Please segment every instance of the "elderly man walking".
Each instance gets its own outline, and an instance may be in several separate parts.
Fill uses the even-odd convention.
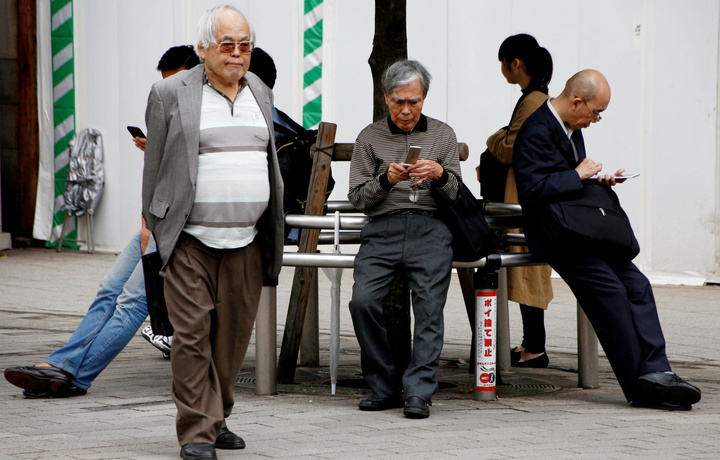
[[[177,407],[176,429],[183,459],[216,458],[215,448],[238,449],[245,447],[244,440],[227,429],[225,421],[233,409],[234,383],[249,342],[257,310],[263,280],[276,278],[281,266],[283,241],[282,184],[273,138],[272,93],[255,75],[247,72],[254,43],[254,33],[245,17],[231,6],[220,6],[207,11],[200,20],[197,50],[204,64],[155,84],[149,96],[146,114],[147,138],[143,184],[143,212],[149,229],[153,231],[164,266],[166,299],[169,317],[175,331],[171,358],[173,399]]]
[[[350,171],[349,201],[372,218],[362,231],[362,242],[354,264],[354,284],[350,310],[356,335],[361,348],[361,360],[364,377],[372,391],[372,397],[360,402],[359,409],[369,411],[384,410],[404,406],[404,414],[411,418],[428,418],[432,395],[437,389],[436,373],[443,344],[443,311],[449,286],[452,265],[451,234],[446,225],[434,216],[437,199],[455,200],[458,194],[460,175],[457,141],[454,131],[446,124],[421,114],[429,87],[431,75],[418,61],[396,62],[384,72],[382,86],[390,117],[367,126],[359,135],[354,147]],[[412,293],[412,307],[415,321],[412,359],[407,368],[400,368],[393,360],[383,316],[382,301],[390,290],[393,279],[397,273],[405,273]],[[410,146],[422,147],[420,158],[412,165],[404,164]]]

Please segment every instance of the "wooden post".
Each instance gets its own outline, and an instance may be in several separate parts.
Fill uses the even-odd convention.
[[[278,382],[284,384],[293,383],[297,362],[300,344],[314,270],[312,267],[296,267],[295,274],[288,309],[278,366]],[[307,215],[321,215],[323,212],[337,125],[330,123],[320,122],[317,139],[314,150],[313,166],[305,213]],[[317,248],[319,229],[302,229],[298,253],[315,253]]]
[[[32,238],[38,178],[39,150],[37,80],[37,52],[36,1],[17,1],[18,22],[17,26],[18,38],[18,76],[20,81],[19,106],[18,156],[19,176],[17,183],[19,192],[19,215],[17,226],[13,225],[16,236],[20,235]]]

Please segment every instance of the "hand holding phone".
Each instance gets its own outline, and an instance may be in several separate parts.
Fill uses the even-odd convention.
[[[139,127],[133,126],[127,126],[128,131],[129,131],[132,136],[133,137],[146,138],[145,134],[143,132]]]
[[[412,165],[416,163],[419,157],[421,151],[421,147],[417,146],[410,146],[405,160],[403,165],[407,167]]]

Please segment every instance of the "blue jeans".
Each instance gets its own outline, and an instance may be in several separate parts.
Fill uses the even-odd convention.
[[[74,376],[73,384],[82,389],[88,389],[96,378],[130,341],[148,315],[143,270],[141,260],[141,239],[139,231],[127,245],[99,286],[97,294],[87,313],[66,345],[57,350],[48,357],[47,363],[62,369]],[[152,235],[145,253],[156,252],[156,245]]]

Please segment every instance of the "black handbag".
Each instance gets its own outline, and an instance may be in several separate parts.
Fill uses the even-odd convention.
[[[480,160],[479,179],[481,187],[481,194],[484,199],[492,202],[503,203],[505,200],[505,189],[509,166],[502,163],[487,149],[480,155]]]
[[[435,193],[435,199],[438,210],[436,216],[447,225],[453,236],[452,244],[453,254],[453,260],[465,262],[475,261],[491,254],[496,254],[501,246],[500,238],[490,227],[484,217],[482,206],[482,200],[478,200],[464,183],[458,177],[459,187],[458,198],[454,201],[447,200]]]
[[[159,252],[154,252],[141,256],[145,283],[146,296],[148,311],[150,318],[150,324],[155,335],[172,336],[174,332],[173,327],[169,320],[167,308],[164,296],[164,279],[160,276],[160,271],[162,267],[162,261]]]
[[[613,189],[596,181],[584,181],[582,195],[573,198],[545,204],[541,212],[541,221],[547,236],[551,244],[569,251],[592,251],[622,260],[628,261],[636,257],[640,250],[639,244],[635,236],[630,222]]]

